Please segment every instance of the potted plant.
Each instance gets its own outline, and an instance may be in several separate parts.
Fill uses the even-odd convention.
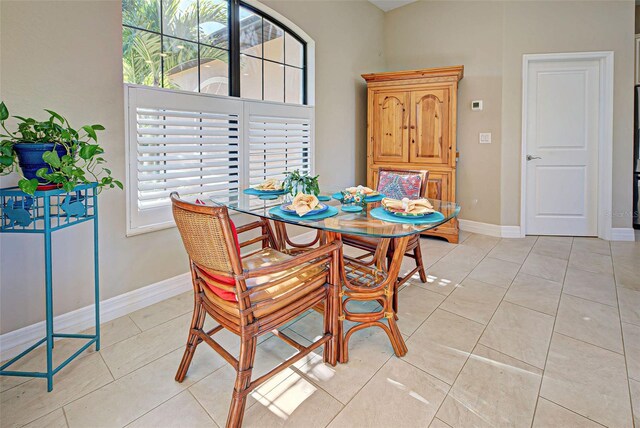
[[[12,116],[18,121],[16,130],[12,132],[7,129],[6,122],[9,117],[9,112],[3,101],[0,105],[0,122],[3,132],[0,131],[0,175],[5,175],[17,170],[21,176],[17,186],[24,192],[32,196],[39,187],[50,185],[61,188],[68,192],[72,191],[76,185],[97,182],[99,191],[105,187],[123,189],[122,183],[111,176],[111,171],[103,166],[105,160],[101,155],[105,152],[97,142],[97,132],[105,129],[101,124],[86,125],[77,130],[71,127],[67,119],[52,110],[44,110],[51,116],[44,121],[18,116]]]
[[[284,188],[293,198],[299,193],[311,194],[318,196],[320,192],[318,180],[318,175],[312,177],[306,173],[301,174],[299,170],[298,169],[285,173]]]

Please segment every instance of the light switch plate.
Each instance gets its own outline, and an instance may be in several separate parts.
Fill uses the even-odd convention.
[[[491,133],[479,133],[479,143],[482,144],[490,144],[491,142]]]

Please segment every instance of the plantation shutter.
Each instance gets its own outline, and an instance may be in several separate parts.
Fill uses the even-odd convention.
[[[308,106],[291,105],[175,91],[130,85],[126,85],[127,100],[128,214],[127,234],[134,234],[173,226],[169,195],[175,191],[188,200],[201,199],[205,201],[214,196],[218,199],[227,200],[234,199],[243,188],[260,183],[268,178],[284,179],[284,172],[297,169],[303,172],[313,173],[313,108]]]
[[[284,172],[298,170],[305,173],[312,173],[312,149],[311,145],[312,125],[312,109],[308,107],[294,106],[277,106],[265,104],[247,103],[245,110],[246,120],[245,131],[247,135],[249,158],[249,185],[253,186],[269,178],[284,179]]]

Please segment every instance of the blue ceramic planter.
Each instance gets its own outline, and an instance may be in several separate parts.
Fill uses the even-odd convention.
[[[42,168],[48,168],[50,173],[51,171],[49,165],[41,158],[46,151],[51,151],[55,147],[60,158],[67,153],[64,146],[60,144],[56,145],[53,143],[19,143],[14,145],[14,149],[18,157],[19,165],[25,178],[29,179],[36,178],[39,183],[45,183],[48,181],[36,176],[36,172]]]

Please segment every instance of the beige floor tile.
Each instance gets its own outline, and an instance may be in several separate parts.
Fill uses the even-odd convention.
[[[447,424],[441,420],[435,417],[429,426],[429,428],[450,428],[450,425]]]
[[[570,266],[567,270],[564,283],[563,292],[564,293],[590,300],[612,306],[617,307],[617,298],[614,279],[612,275],[595,273],[577,269]]]
[[[62,409],[62,407],[24,426],[24,428],[66,428],[67,426],[66,418]]]
[[[54,388],[52,392],[47,392],[45,379],[34,379],[0,394],[0,410],[3,427],[21,426],[45,415],[113,381],[113,379],[100,355],[96,354],[75,360],[57,374],[54,378]]]
[[[617,287],[617,291],[620,314],[622,321],[638,325],[640,325],[640,291],[631,290],[624,287]]]
[[[629,393],[624,358],[623,356],[593,345],[558,334],[554,334],[552,341],[542,384],[540,395],[545,398],[588,418],[610,427],[631,427],[631,411],[629,403]]]
[[[144,428],[155,427],[170,428],[174,427],[191,428],[203,427],[209,428],[216,425],[213,421],[202,407],[188,391],[184,391],[165,402],[136,420],[127,426],[131,428]]]
[[[632,379],[629,380],[631,396],[633,412],[634,422],[636,428],[640,426],[640,382]]]
[[[640,291],[640,263],[638,263],[639,257],[636,256],[631,258],[615,258],[614,261],[615,276],[617,285],[628,288],[633,290]]]
[[[311,342],[316,340],[322,336],[323,332],[323,315],[315,311],[312,311],[304,317],[291,324],[288,328]]]
[[[538,403],[534,419],[533,428],[554,428],[558,427],[567,428],[597,428],[603,426],[582,416],[545,399],[540,397]]]
[[[515,263],[522,264],[531,250],[537,239],[537,237],[531,236],[523,238],[507,239],[503,239],[492,249],[488,255],[490,257]]]
[[[314,356],[313,360],[300,369],[303,373],[316,384],[345,405],[371,378],[394,353],[387,336],[380,328],[372,327],[354,333],[349,340],[349,362],[345,364],[339,364],[334,367],[324,364],[320,356]]]
[[[456,289],[440,306],[440,308],[459,315],[484,324],[488,323],[505,293],[506,289],[470,279],[466,279]]]
[[[470,274],[469,278],[505,288],[508,288],[511,283],[518,272],[520,268],[520,264],[492,258],[491,257],[487,257],[481,261]]]
[[[416,285],[431,291],[447,296],[461,283],[463,279],[467,277],[473,268],[461,267],[454,262],[445,262],[441,259],[427,270],[427,284],[416,283]]]
[[[555,326],[555,331],[570,337],[590,343],[619,353],[623,352],[621,328],[617,309],[609,306],[565,294],[561,299]]]
[[[186,378],[181,384],[174,380],[175,372],[182,357],[182,349],[174,351],[115,381],[67,405],[64,409],[70,427],[106,427],[123,426],[135,420],[184,390],[210,373],[215,369],[215,364],[211,364],[215,359],[214,351],[208,350],[204,351],[199,347]]]
[[[445,297],[437,293],[429,291],[414,285],[408,285],[399,292],[398,300],[398,324],[402,333],[410,336],[438,306],[445,298]]]
[[[568,260],[571,249],[573,238],[569,237],[562,237],[540,236],[538,239],[532,249],[532,253],[550,257]]]
[[[531,253],[527,258],[521,268],[520,272],[526,274],[535,276],[555,282],[561,282],[563,281],[567,264],[567,261],[560,258],[537,254],[538,253]]]
[[[464,242],[464,245],[469,246],[476,247],[486,251],[490,251],[492,249],[500,242],[501,238],[491,236],[478,234],[475,234]]]
[[[562,288],[562,283],[547,280],[535,276],[519,273],[516,277],[504,298],[504,300],[532,309],[551,315],[556,314]]]
[[[101,324],[100,333],[101,349],[105,348],[139,334],[141,331],[129,316],[123,316]],[[95,328],[91,328],[82,332],[86,334],[94,334]]]
[[[640,382],[640,326],[623,322],[622,327],[624,342],[625,355],[627,363],[628,376]]]
[[[607,255],[611,255],[611,250],[609,241],[606,241],[598,238],[578,237],[574,237],[573,242],[572,251],[585,251]]]
[[[611,256],[585,251],[578,251],[572,250],[569,262],[569,267],[595,273],[613,275],[613,265]]]
[[[159,302],[129,314],[131,318],[141,330],[147,330],[154,327],[185,314],[193,312],[194,300],[192,291],[189,291]]]
[[[138,328],[128,316],[124,316],[101,324],[101,348],[103,349],[128,338],[134,336],[140,332]],[[32,371],[46,371],[46,347],[41,346],[13,364],[10,368],[11,370]],[[84,340],[72,339],[63,339],[55,341],[53,356],[54,358],[53,365],[57,366],[78,350],[85,342]],[[11,388],[28,381],[30,378],[0,376],[0,392],[5,391]],[[95,353],[95,345],[92,345],[79,356],[81,358]],[[91,334],[96,330],[92,328],[81,332],[84,334]]]
[[[407,342],[408,352],[403,359],[451,385],[459,373],[482,333],[484,326],[478,323],[443,310],[437,309],[427,320],[411,337]]]
[[[466,244],[460,244],[441,259],[441,262],[452,264],[453,263],[460,269],[468,269],[470,272],[486,255],[490,249],[477,246],[468,245]]]
[[[467,231],[461,230],[459,232],[459,243],[462,243],[469,238],[475,234],[472,233]]]
[[[437,417],[453,427],[486,426],[516,426],[529,427],[533,418],[541,377],[541,370],[483,346],[478,345],[470,357],[437,414]]]
[[[444,399],[449,389],[448,385],[413,366],[396,358],[392,358],[382,368],[362,389],[335,419],[331,422],[330,427],[368,427],[381,426],[406,427],[427,426],[433,418],[438,408]]]
[[[137,335],[106,348],[101,351],[102,356],[116,379],[121,377],[185,345],[187,340],[189,327],[191,320],[191,314],[186,314],[145,331]]]
[[[554,317],[520,306],[507,302],[502,302],[481,337],[480,343],[515,358],[539,368],[543,370],[554,323]]]
[[[220,426],[225,426],[226,421],[231,401],[236,375],[235,371],[230,365],[226,364],[190,387],[189,391],[196,399],[214,421]],[[246,407],[246,411],[255,403],[255,391],[248,396]],[[269,381],[261,386],[266,387],[268,383],[270,387],[275,386],[274,381]],[[286,375],[290,375],[293,372],[287,371]]]
[[[271,427],[295,427],[299,426],[310,427],[325,427],[343,407],[341,403],[297,373],[294,373],[269,391],[264,393],[258,391],[254,396],[258,402],[245,412],[243,426],[264,428]]]

